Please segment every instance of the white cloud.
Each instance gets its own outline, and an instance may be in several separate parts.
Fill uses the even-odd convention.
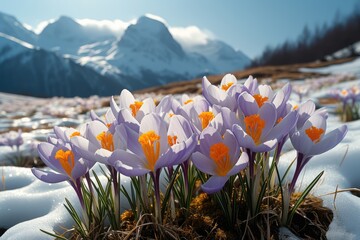
[[[195,45],[203,45],[207,44],[208,40],[209,40],[214,38],[214,34],[207,30],[203,30],[195,26],[190,26],[186,27],[170,27],[169,30],[175,39],[185,48],[189,48]]]
[[[34,26],[33,30],[36,34],[40,34],[47,25],[54,22],[56,20],[54,19],[49,19],[51,20],[47,20],[40,22],[35,28]]]
[[[166,20],[159,16],[148,13],[144,15],[147,17],[155,20],[156,20],[163,23],[164,25],[168,26],[167,22],[166,21]]]
[[[111,34],[117,37],[121,37],[126,29],[130,24],[130,22],[125,22],[117,19],[115,20],[103,20],[83,19],[76,19],[77,22],[83,26],[91,30],[104,33]]]

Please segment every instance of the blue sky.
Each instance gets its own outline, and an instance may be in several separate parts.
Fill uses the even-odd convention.
[[[78,19],[88,18],[100,20],[107,19],[111,20],[118,19],[129,21],[147,13],[162,16],[171,27],[185,27],[194,25],[205,31],[210,31],[215,37],[228,43],[236,49],[240,49],[251,58],[258,56],[267,45],[276,45],[287,39],[295,39],[307,24],[311,29],[316,25],[322,25],[326,22],[331,23],[337,12],[341,18],[352,12],[358,0],[222,0],[101,0],[1,0],[0,11],[16,16],[21,21],[30,25],[35,26],[45,20],[57,18],[63,14]]]

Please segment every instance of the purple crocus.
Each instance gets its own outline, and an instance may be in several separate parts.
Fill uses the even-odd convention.
[[[136,132],[125,124],[127,135],[127,147],[128,151],[117,149],[110,157],[108,162],[116,168],[121,173],[128,176],[139,176],[151,172],[155,172],[166,166],[171,166],[175,164],[179,164],[183,160],[193,151],[196,145],[196,135],[186,136],[184,129],[181,127],[189,128],[190,126],[184,118],[180,116],[174,115],[171,120],[169,127],[164,119],[160,118],[157,114],[152,113],[145,116],[140,124],[139,132]]]
[[[209,127],[203,131],[200,136],[200,146],[198,152],[193,153],[192,160],[195,166],[201,171],[212,176],[201,186],[204,192],[209,193],[215,193],[222,189],[225,184],[228,180],[230,176],[237,174],[248,165],[248,155],[245,153],[241,153],[239,146],[234,135],[228,129],[222,137],[215,127]]]
[[[254,152],[267,152],[273,149],[276,145],[278,139],[286,135],[296,123],[297,117],[297,112],[293,111],[288,114],[284,118],[279,120],[277,116],[277,112],[274,104],[267,102],[263,103],[260,108],[255,98],[248,93],[246,91],[240,95],[238,100],[239,108],[242,112],[243,116],[240,120],[240,125],[235,124],[232,129],[241,147],[246,148]]]
[[[147,98],[142,101],[135,99],[131,92],[125,89],[120,93],[119,101],[119,105],[117,105],[113,97],[111,98],[110,105],[112,111],[114,116],[117,116],[120,110],[125,108],[130,110],[133,117],[139,122],[140,122],[143,117],[147,114],[155,111],[155,103],[153,99],[151,98]]]
[[[226,74],[222,79],[219,87],[212,85],[206,77],[203,77],[202,84],[203,95],[207,101],[214,105],[218,105],[223,107],[227,107],[232,110],[236,110],[236,96],[242,92],[243,87],[239,84],[237,84],[237,80],[235,76],[231,74]]]
[[[15,146],[18,149],[24,142],[22,136],[22,132],[20,128],[17,132],[13,131],[11,131],[5,134],[0,137],[0,146],[8,146],[12,148]]]
[[[134,131],[126,122],[118,127],[125,126],[127,135],[127,150],[116,149],[108,159],[108,163],[114,167],[119,172],[127,176],[142,176],[149,173],[154,183],[154,189],[156,201],[155,206],[155,215],[158,221],[161,222],[160,201],[160,183],[159,179],[162,168],[172,166],[186,160],[189,155],[193,152],[197,142],[197,138],[195,133],[188,137],[182,127],[191,128],[183,117],[174,115],[168,125],[166,121],[158,115],[153,112],[143,117],[138,132]]]
[[[293,145],[297,152],[297,163],[295,173],[289,188],[289,192],[293,192],[298,177],[303,168],[314,155],[318,155],[323,153],[335,147],[345,136],[347,132],[347,127],[348,126],[344,125],[326,134],[326,118],[323,114],[319,113],[315,113],[310,117],[306,120],[302,127],[293,133],[290,138]]]
[[[47,166],[54,171],[50,171],[41,169],[32,168],[32,173],[40,180],[49,183],[56,183],[60,182],[65,181],[69,182],[74,189],[78,197],[83,208],[85,207],[83,197],[81,191],[81,178],[86,175],[93,164],[87,160],[81,157],[77,152],[73,150],[70,143],[65,140],[70,136],[64,133],[70,133],[71,131],[73,135],[76,131],[71,130],[67,131],[60,128],[56,128],[55,135],[59,135],[63,138],[50,138],[50,142],[46,142],[38,144],[38,151],[39,155],[42,160]]]

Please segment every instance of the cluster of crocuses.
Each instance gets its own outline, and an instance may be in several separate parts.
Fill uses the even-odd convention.
[[[128,90],[122,90],[118,103],[111,97],[110,107],[104,116],[98,116],[93,110],[90,114],[92,120],[78,129],[54,127],[55,135],[48,138],[48,143],[41,143],[38,148],[41,159],[53,170],[33,169],[34,175],[43,181],[51,183],[67,181],[73,186],[84,208],[82,183],[85,178],[91,193],[91,181],[89,171],[96,162],[104,164],[109,171],[115,215],[120,219],[119,197],[121,186],[119,179],[120,174],[132,177],[132,180],[146,186],[136,192],[142,200],[142,204],[149,200],[149,192],[154,195],[152,203],[148,204],[157,221],[162,221],[164,201],[170,201],[179,194],[161,192],[160,182],[173,186],[178,177],[171,178],[175,168],[179,169],[186,188],[182,194],[188,194],[194,197],[199,192],[189,189],[194,181],[191,177],[202,181],[201,187],[204,192],[220,196],[226,191],[233,191],[237,194],[228,194],[233,202],[224,209],[235,204],[239,196],[247,195],[246,204],[252,216],[256,216],[262,199],[263,189],[268,187],[275,173],[274,168],[279,160],[282,147],[289,137],[298,154],[295,173],[291,182],[283,186],[290,194],[294,192],[297,179],[301,171],[309,160],[315,155],[320,154],[336,146],[344,138],[348,127],[342,126],[325,135],[327,114],[324,109],[315,110],[315,104],[309,100],[297,106],[289,103],[291,88],[290,84],[275,92],[267,85],[260,85],[251,75],[242,86],[234,76],[228,73],[223,78],[219,86],[212,85],[205,76],[202,82],[203,95],[192,98],[184,94],[179,102],[172,96],[166,96],[156,105],[153,99],[149,98],[142,101],[136,100]],[[168,182],[160,176],[162,171],[167,172]],[[196,174],[189,174],[190,169],[196,169]],[[238,213],[229,216],[233,219]]]
[[[359,119],[359,109],[356,103],[360,98],[360,88],[356,85],[353,86],[345,89],[337,89],[331,90],[330,95],[335,98],[341,102],[340,112],[341,116],[341,120],[345,122]]]

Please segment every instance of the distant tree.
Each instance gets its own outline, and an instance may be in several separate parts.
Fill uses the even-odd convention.
[[[360,4],[358,4],[350,15],[342,20],[339,12],[336,13],[331,25],[324,23],[321,27],[317,26],[311,31],[307,25],[305,25],[301,33],[295,41],[286,40],[285,42],[274,47],[267,46],[261,55],[254,60],[252,66],[271,65],[277,65],[298,63],[307,62],[318,60],[324,60],[326,55],[330,55],[339,50],[345,48],[349,48],[351,55],[356,55],[355,49],[351,45],[359,41],[360,41]]]

